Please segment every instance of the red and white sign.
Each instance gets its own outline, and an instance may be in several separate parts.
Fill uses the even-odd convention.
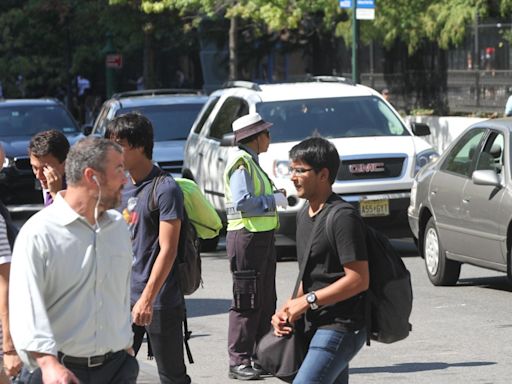
[[[108,68],[121,69],[123,66],[123,58],[121,54],[108,54],[106,57],[106,67]]]

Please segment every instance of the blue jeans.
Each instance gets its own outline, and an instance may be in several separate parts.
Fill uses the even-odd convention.
[[[298,373],[292,384],[348,384],[349,363],[362,347],[366,340],[366,329],[353,332],[348,332],[331,329],[318,329],[315,333],[312,339],[304,361],[301,366]]]

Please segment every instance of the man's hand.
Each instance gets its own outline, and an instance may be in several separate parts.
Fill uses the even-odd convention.
[[[37,358],[37,361],[41,369],[42,373],[42,380],[44,384],[80,384],[80,382],[76,376],[69,370],[61,364],[60,364],[55,356],[51,355],[44,355]]]
[[[277,336],[284,336],[290,334],[293,330],[288,321],[286,307],[284,307],[278,311],[272,316],[271,323],[274,328],[274,334]]]
[[[44,165],[43,172],[45,176],[48,189],[53,198],[55,194],[61,190],[63,186],[63,176],[54,168],[49,165]]]
[[[136,325],[141,326],[146,326],[150,324],[152,320],[153,310],[152,303],[146,300],[141,296],[134,306],[132,310],[132,320]]]
[[[305,296],[301,296],[294,299],[289,299],[285,306],[288,322],[293,323],[299,319],[301,315],[305,313],[309,307],[309,305],[306,300]]]
[[[4,352],[3,357],[4,370],[7,375],[7,376],[12,377],[17,376],[20,371],[22,366],[22,362],[15,350],[11,350],[13,351]]]

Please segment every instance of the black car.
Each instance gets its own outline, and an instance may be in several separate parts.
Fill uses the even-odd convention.
[[[40,183],[34,177],[30,164],[28,153],[28,145],[32,136],[39,132],[51,129],[61,130],[72,144],[82,136],[80,129],[76,121],[60,101],[53,99],[0,99],[0,142],[4,149],[6,156],[0,176],[0,198],[6,205],[39,204],[43,202]]]

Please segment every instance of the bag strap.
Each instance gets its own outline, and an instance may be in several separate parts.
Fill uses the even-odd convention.
[[[334,217],[337,212],[342,209],[347,208],[340,204],[335,204],[329,211],[326,220],[326,232],[328,240],[329,246],[334,254],[338,255],[335,236],[333,228]],[[368,289],[365,296],[365,325],[367,330],[366,345],[370,347],[371,335],[372,320],[371,311],[371,291]],[[367,226],[366,230],[369,231],[370,230]],[[366,238],[368,239],[368,234]]]
[[[316,217],[307,245],[305,249],[304,257],[301,264],[300,263],[299,274],[292,295],[292,299],[296,298],[304,274],[309,258],[311,251],[313,239],[315,238],[315,232],[318,225],[318,221]],[[308,204],[300,211],[300,215],[308,214],[309,204]]]

